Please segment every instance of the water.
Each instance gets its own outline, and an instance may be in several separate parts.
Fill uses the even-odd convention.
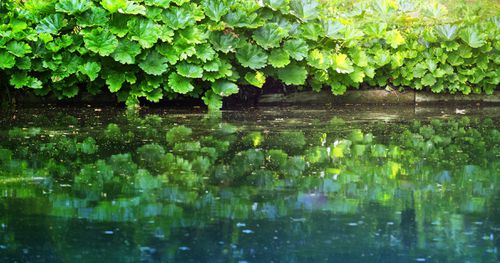
[[[3,115],[0,122],[0,262],[499,262],[500,234],[499,177],[500,167],[500,118],[497,108],[439,109],[375,108],[308,109],[291,107],[227,112],[219,114],[189,113],[179,111],[147,110],[137,113],[108,109],[26,109]]]

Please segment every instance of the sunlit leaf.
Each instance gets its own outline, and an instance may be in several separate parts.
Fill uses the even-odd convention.
[[[64,15],[60,14],[53,14],[53,15],[45,17],[36,27],[36,31],[39,33],[44,33],[57,34],[67,23],[66,19],[65,21],[64,19]]]
[[[258,71],[254,72],[248,72],[245,76],[245,80],[252,85],[259,88],[262,88],[266,81],[266,77],[262,72]]]
[[[71,15],[76,14],[82,13],[89,9],[91,6],[89,2],[84,0],[59,0],[59,1],[55,6],[56,11],[66,13]]]

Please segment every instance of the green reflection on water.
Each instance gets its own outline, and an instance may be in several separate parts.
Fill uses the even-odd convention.
[[[104,120],[98,116],[74,116],[62,114],[53,119],[39,119],[31,123],[13,122],[0,132],[0,237],[0,261],[31,260],[45,262],[65,262],[70,261],[99,262],[104,257],[120,262],[208,261],[250,261],[321,262],[325,261],[358,262],[445,261],[497,262],[500,230],[498,202],[500,195],[498,189],[500,165],[500,134],[496,120],[472,117],[391,122],[350,122],[336,116],[329,120],[309,119],[306,124],[296,120],[289,126],[281,119],[251,128],[239,120],[224,120],[219,116],[142,115],[129,113]]]

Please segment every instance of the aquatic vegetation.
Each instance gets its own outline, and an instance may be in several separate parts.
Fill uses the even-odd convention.
[[[90,1],[70,0],[46,1],[31,0],[27,1],[8,1],[0,5],[0,78],[4,90],[19,89],[42,96],[51,95],[61,99],[74,97],[85,91],[95,96],[105,92],[114,93],[119,100],[132,107],[139,104],[139,98],[153,102],[185,96],[202,99],[209,108],[218,109],[222,107],[222,99],[238,92],[248,84],[262,89],[267,79],[278,80],[287,85],[306,86],[318,91],[327,87],[334,94],[342,94],[348,89],[358,88],[363,84],[378,87],[392,86],[402,89],[430,90],[437,93],[493,93],[498,85],[498,7],[484,4],[479,9],[468,2],[444,3],[452,7],[450,13],[441,2],[376,0],[358,1],[286,0],[280,1],[233,0],[159,1]]]

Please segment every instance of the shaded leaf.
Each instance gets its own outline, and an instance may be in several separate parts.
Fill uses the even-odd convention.
[[[194,90],[194,86],[191,84],[189,79],[182,76],[174,72],[169,75],[168,82],[169,87],[174,91],[181,94],[185,94],[190,92]]]
[[[222,80],[218,80],[212,84],[212,89],[216,95],[217,94],[223,97],[238,93],[239,89],[237,85],[231,82]]]
[[[239,62],[240,62],[242,66],[247,67],[253,69],[259,69],[265,67],[267,63],[268,55],[260,48],[254,45],[252,45],[248,44],[243,47],[237,50],[236,57],[238,61]]]
[[[141,53],[141,46],[135,42],[134,42],[124,39],[125,40],[120,40],[117,47],[113,53],[111,55],[115,60],[121,63],[126,64],[134,64],[135,62],[135,57]]]
[[[129,30],[129,34],[131,39],[137,41],[143,48],[147,49],[152,47],[158,40],[160,32],[159,26],[152,21],[148,19],[142,18],[136,18],[126,22]]]
[[[290,85],[301,85],[305,84],[305,80],[307,79],[307,71],[305,67],[294,64],[291,64],[282,69],[279,69],[278,74],[279,79],[283,81],[285,84]]]
[[[89,77],[91,81],[94,81],[97,77],[101,69],[101,65],[99,63],[95,62],[87,62],[79,67],[79,71]]]
[[[139,67],[146,73],[152,75],[160,75],[168,70],[168,60],[164,57],[160,55],[157,51],[151,51],[141,63],[139,63]]]
[[[85,47],[94,52],[98,53],[102,56],[107,56],[111,54],[115,50],[118,45],[118,41],[116,37],[108,31],[102,28],[93,29],[90,33],[85,34],[84,37]]]
[[[203,75],[203,68],[200,66],[195,64],[185,63],[187,62],[183,62],[177,65],[177,73],[182,76],[189,78],[201,78]]]

